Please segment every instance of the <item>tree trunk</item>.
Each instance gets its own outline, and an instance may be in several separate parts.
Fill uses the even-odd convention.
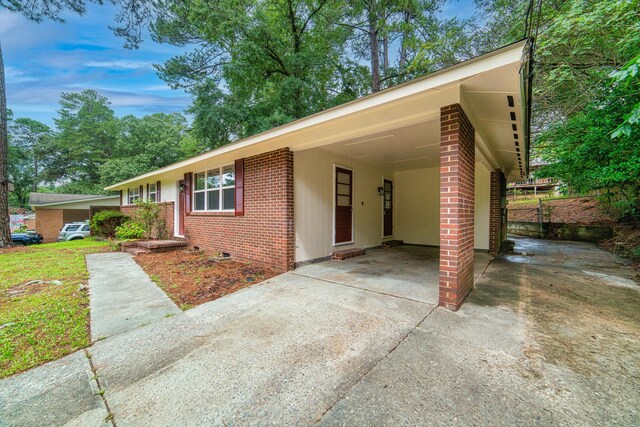
[[[0,44],[0,248],[8,247],[12,245],[10,227],[10,222],[8,204],[8,144],[7,121],[6,98],[5,78],[2,52],[2,48]]]
[[[389,44],[388,35],[385,35],[383,39],[383,48],[384,52],[383,63],[383,74],[385,77],[388,75],[389,61]]]
[[[407,31],[408,33],[407,27],[410,20],[410,15],[409,11],[404,11],[404,19],[405,27],[402,35],[400,52],[399,59],[399,72],[402,73],[405,71],[406,62],[407,58],[407,37],[408,39]]]
[[[371,60],[371,67],[372,79],[371,84],[372,92],[380,91],[380,75],[379,52],[378,29],[377,21],[378,19],[376,7],[376,0],[368,0],[368,10],[369,37]]]

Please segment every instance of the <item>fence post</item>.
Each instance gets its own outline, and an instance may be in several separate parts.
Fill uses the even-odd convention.
[[[543,212],[542,201],[540,197],[538,200],[538,211],[539,229],[539,233],[541,238],[544,237],[543,224]]]

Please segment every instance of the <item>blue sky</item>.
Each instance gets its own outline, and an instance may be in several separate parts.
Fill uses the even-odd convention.
[[[67,15],[64,23],[46,21],[38,25],[4,9],[0,10],[0,40],[3,49],[7,87],[7,105],[14,113],[14,117],[29,117],[53,126],[53,119],[56,115],[60,93],[94,89],[110,99],[113,108],[118,116],[129,114],[140,116],[157,112],[181,112],[190,105],[191,98],[181,90],[171,90],[157,75],[152,65],[161,63],[184,50],[180,48],[155,43],[147,37],[139,50],[127,50],[122,47],[122,40],[115,37],[107,27],[114,22],[115,10],[110,6],[100,6],[91,4],[85,16]],[[450,0],[443,9],[443,15],[467,17],[473,13],[473,0]]]

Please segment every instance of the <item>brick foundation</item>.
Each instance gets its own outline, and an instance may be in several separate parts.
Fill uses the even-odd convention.
[[[174,232],[174,202],[163,202],[158,204],[160,208],[160,212],[165,221],[167,233],[165,237],[169,238],[173,236]],[[121,206],[120,211],[126,215],[133,217],[135,216],[135,211],[139,208],[135,206],[126,205],[128,206]]]
[[[288,271],[294,268],[294,247],[293,154],[289,149],[285,148],[244,159],[244,199],[243,214],[206,212],[188,212],[185,219],[185,235],[191,247],[198,247],[203,250],[217,251],[229,253],[233,259],[248,260],[260,263],[279,271]]]
[[[439,305],[452,310],[457,310],[473,287],[474,277],[474,233],[475,169],[475,131],[459,104],[455,104],[441,108],[440,167],[440,251],[439,274]]]
[[[502,200],[506,195],[506,179],[501,170],[497,169],[491,172],[490,207],[490,216],[489,253],[496,256],[500,251],[503,242],[506,238],[505,219],[505,210],[502,205]]]

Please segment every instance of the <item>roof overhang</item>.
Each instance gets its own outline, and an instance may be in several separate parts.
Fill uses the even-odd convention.
[[[74,204],[90,202],[94,202],[112,200],[119,199],[120,195],[115,195],[113,196],[107,196],[95,198],[82,199],[65,201],[59,202],[39,204],[32,204],[31,207],[36,208],[56,206]]]
[[[340,150],[339,144],[355,146],[360,142],[382,139],[391,134],[402,141],[413,138],[409,145],[426,150],[429,146],[432,153],[421,156],[414,152],[412,156],[420,157],[425,161],[412,163],[416,166],[440,161],[432,152],[439,143],[439,116],[441,107],[460,102],[476,130],[476,155],[491,168],[499,168],[505,171],[510,180],[520,179],[527,174],[528,150],[528,116],[529,92],[523,91],[525,78],[523,71],[527,56],[528,40],[522,40],[489,53],[408,82],[215,149],[194,157],[107,187],[106,190],[117,190],[161,176],[178,179],[184,172],[197,171],[233,162],[233,160],[287,147],[294,152],[317,147]],[[404,128],[406,137],[394,135]],[[427,128],[433,127],[437,130],[424,134]],[[417,138],[422,138],[426,141],[420,145]]]

